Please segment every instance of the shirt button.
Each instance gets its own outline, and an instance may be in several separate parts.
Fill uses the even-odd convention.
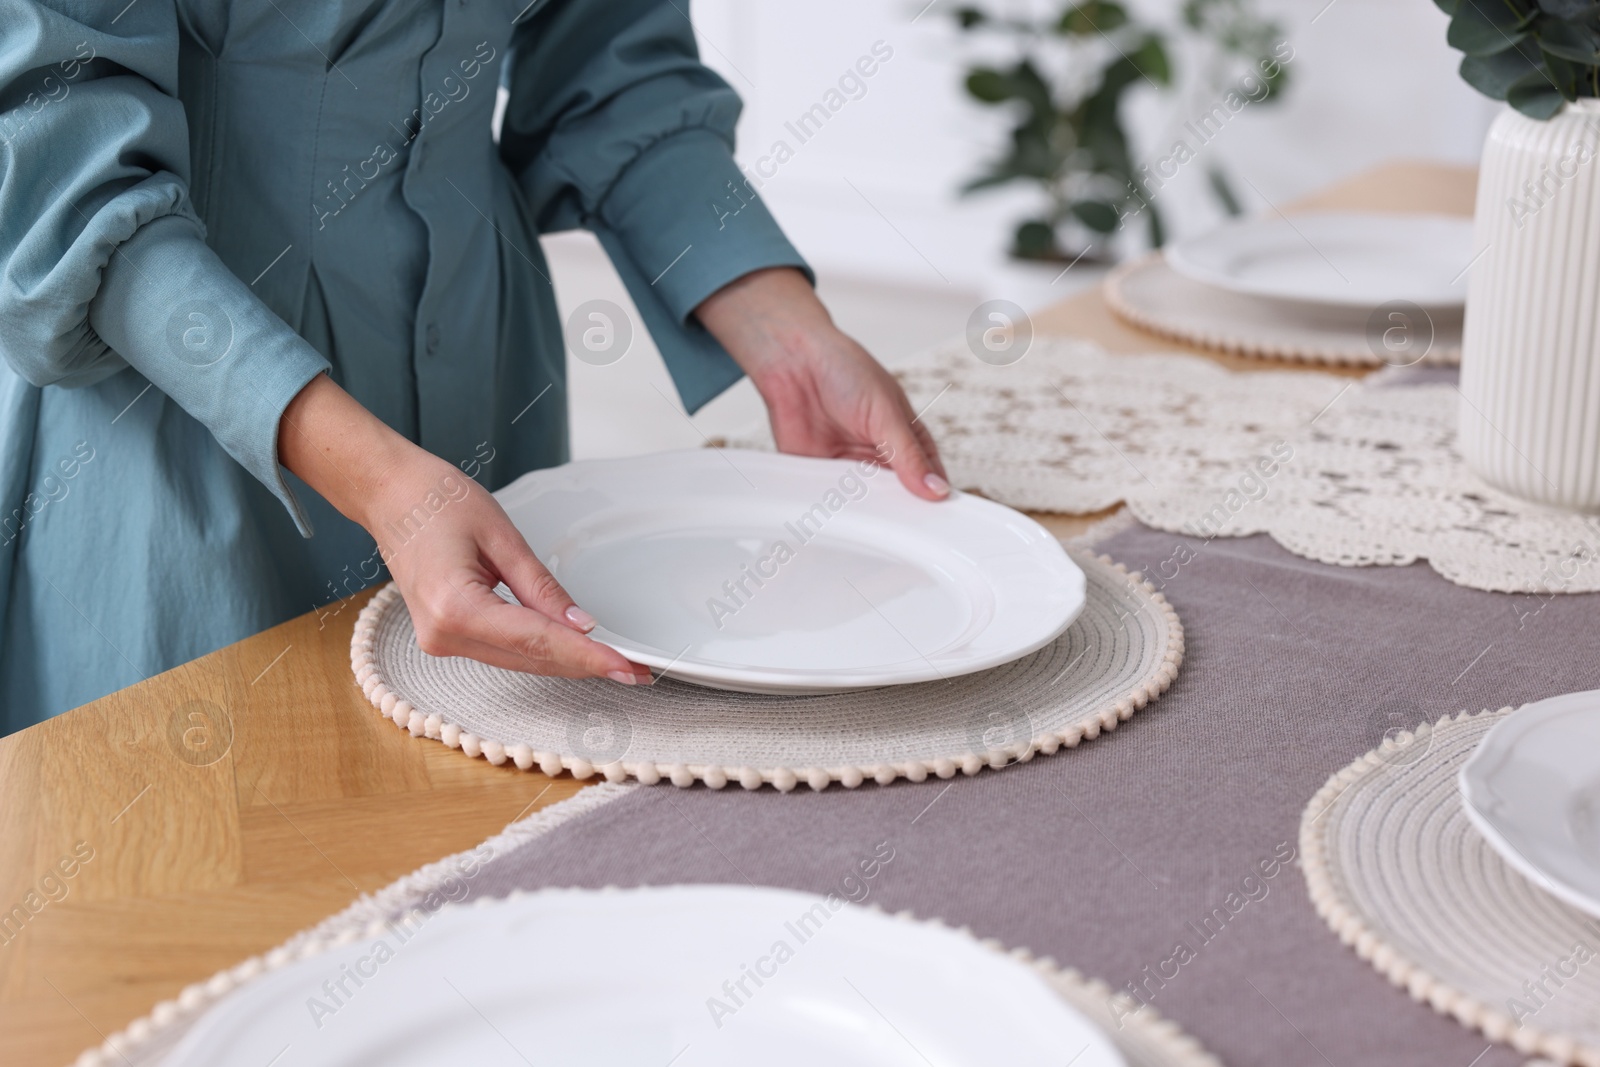
[[[428,355],[436,355],[438,351],[440,342],[440,333],[438,328],[434,323],[427,326],[425,333],[426,341],[426,351]]]

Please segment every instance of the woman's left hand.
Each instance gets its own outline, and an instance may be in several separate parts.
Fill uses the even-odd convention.
[[[837,329],[802,273],[789,267],[753,271],[724,287],[700,304],[695,314],[745,370],[765,400],[778,449],[797,455],[875,460],[892,468],[908,491],[927,500],[942,500],[950,491],[936,445],[894,378],[861,346]]]

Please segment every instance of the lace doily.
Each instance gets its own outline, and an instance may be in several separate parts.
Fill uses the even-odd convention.
[[[1414,999],[1526,1054],[1538,1054],[1563,1064],[1600,1067],[1600,970],[1594,966],[1595,937],[1600,924],[1538,887],[1510,867],[1467,820],[1456,776],[1486,732],[1513,709],[1449,717],[1393,738],[1331,777],[1303,812],[1300,835],[1302,867],[1314,907],[1344,943]]]
[[[1058,640],[1010,664],[944,681],[823,695],[775,696],[713,690],[664,677],[648,688],[536,676],[455,657],[433,657],[420,650],[399,588],[388,585],[361,611],[351,643],[354,677],[374,706],[401,727],[494,763],[584,777],[727,786],[824,789],[834,781],[852,789],[871,779],[880,785],[996,769],[1071,747],[1111,730],[1168,689],[1183,659],[1183,630],[1175,613],[1149,581],[1132,579],[1124,568],[1081,547],[1068,547],[1087,579],[1085,609]]]
[[[1423,558],[1451,582],[1482,590],[1545,594],[1600,591],[1600,521],[1521,501],[1484,484],[1464,466],[1454,446],[1459,392],[1452,384],[1378,385],[1311,371],[1229,371],[1204,358],[1184,355],[1112,356],[1088,342],[1036,337],[1021,361],[1002,366],[982,362],[964,346],[943,348],[896,369],[913,404],[938,441],[953,483],[1024,510],[1090,514],[1123,502],[1146,525],[1203,538],[1265,533],[1299,556],[1342,565],[1404,565]],[[772,448],[770,436],[757,435],[738,444]]]

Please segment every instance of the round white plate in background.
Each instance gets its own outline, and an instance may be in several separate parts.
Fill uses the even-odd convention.
[[[167,1067],[347,1067],[358,1064],[412,1067],[463,1064],[586,1064],[592,1067],[817,1067],[982,1067],[1002,1063],[1025,1067],[1120,1067],[1125,1062],[1105,1035],[1056,995],[1032,969],[955,931],[791,891],[725,886],[682,886],[605,891],[551,890],[416,915],[407,939],[394,929],[297,961],[243,986],[203,1015],[165,1061]]]
[[[1405,301],[1427,308],[1456,308],[1465,305],[1466,272],[1474,254],[1471,218],[1424,214],[1316,212],[1286,216],[1271,215],[1233,221],[1204,234],[1168,245],[1163,252],[1172,269],[1194,280],[1237,293],[1277,299],[1371,310],[1391,301]]]
[[[946,679],[1004,664],[1040,648],[1060,635],[1085,605],[1085,577],[1052,534],[1020,512],[960,491],[940,503],[921,500],[902,487],[891,470],[851,461],[812,459],[755,451],[700,449],[610,460],[583,461],[527,474],[495,494],[537,555],[598,624],[593,636],[636,661],[688,682],[749,692],[792,693],[836,691]]]
[[[1459,773],[1460,790],[1468,818],[1509,865],[1568,904],[1600,918],[1600,690],[1572,693],[1532,703],[1515,711],[1489,731]]]

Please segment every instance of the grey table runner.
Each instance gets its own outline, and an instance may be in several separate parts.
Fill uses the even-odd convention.
[[[1385,732],[1463,709],[1495,708],[1600,685],[1596,595],[1543,598],[1484,593],[1449,584],[1422,565],[1347,570],[1296,558],[1262,537],[1205,543],[1134,526],[1098,547],[1153,577],[1180,614],[1189,638],[1185,666],[1166,697],[1096,744],[977,777],[816,793],[644,787],[489,863],[471,882],[472,895],[501,895],[515,888],[692,883],[753,883],[844,895],[972,927],[975,934],[1030,948],[1139,995],[1234,1067],[1312,1062],[1337,1067],[1503,1067],[1522,1058],[1416,1003],[1342,946],[1314,913],[1298,870],[1281,859],[1296,845],[1301,810],[1329,775],[1380,741]],[[894,855],[869,881],[855,875],[857,861],[888,846]]]

